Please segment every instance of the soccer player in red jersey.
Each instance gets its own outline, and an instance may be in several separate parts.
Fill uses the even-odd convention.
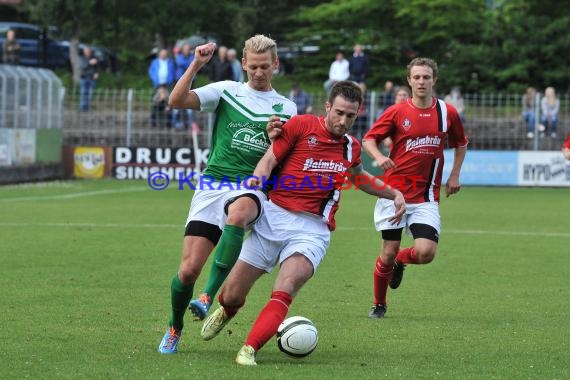
[[[460,191],[459,177],[468,142],[458,112],[453,106],[438,99],[433,96],[433,88],[437,80],[438,69],[436,62],[428,58],[416,58],[410,62],[407,68],[407,79],[412,91],[412,97],[387,109],[363,138],[363,148],[385,171],[384,180],[389,184],[394,184],[403,193],[406,200],[406,213],[400,223],[394,225],[388,221],[394,212],[394,203],[386,199],[378,199],[374,212],[375,228],[381,232],[383,242],[380,255],[377,259],[374,274],[374,304],[369,314],[370,318],[382,318],[386,312],[388,286],[395,290],[400,284],[406,264],[427,264],[434,259],[439,238],[440,229],[439,196],[444,160],[444,145],[447,139],[448,146],[455,149],[453,166],[445,188],[446,197]],[[393,140],[393,146],[389,157],[384,156],[378,148],[378,143],[389,136]],[[413,236],[414,242],[412,247],[400,249],[401,235],[404,228]]]
[[[567,160],[570,160],[570,134],[569,132],[563,144],[562,149],[564,156]]]
[[[355,138],[347,134],[355,121],[362,98],[361,89],[351,81],[340,81],[332,87],[326,106],[326,116],[298,115],[289,120],[257,166],[251,179],[246,183],[257,186],[261,184],[277,165],[281,165],[279,173],[273,180],[273,188],[269,193],[269,200],[263,204],[264,212],[245,241],[239,258],[229,275],[218,299],[222,306],[205,320],[202,330],[202,337],[207,340],[216,336],[245,303],[246,296],[256,280],[275,266],[280,266],[270,299],[260,313],[236,359],[237,363],[243,365],[256,365],[255,353],[276,334],[279,325],[286,317],[290,304],[302,286],[311,278],[325,254],[330,241],[330,234],[335,228],[335,216],[346,174],[353,180],[358,176],[360,188],[367,193],[392,200],[395,207],[389,221],[398,224],[405,210],[403,195],[363,170],[361,160],[361,146]]]

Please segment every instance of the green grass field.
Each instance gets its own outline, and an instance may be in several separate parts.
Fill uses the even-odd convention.
[[[239,368],[233,361],[255,317],[269,296],[274,275],[268,275],[256,284],[244,308],[219,337],[206,343],[199,336],[201,325],[188,315],[179,355],[162,356],[156,352],[169,316],[169,283],[179,264],[183,227],[192,193],[187,190],[152,191],[144,181],[121,181],[104,180],[43,183],[0,187],[0,286],[1,290],[0,337],[0,378],[15,378],[254,379],[570,379],[568,356],[570,349],[570,193],[568,189],[465,188],[456,196],[441,201],[443,227],[438,255],[432,265],[408,267],[401,288],[389,293],[389,311],[384,320],[372,320],[366,317],[372,301],[372,273],[380,241],[372,225],[373,198],[355,190],[345,192],[338,216],[339,226],[323,264],[292,305],[289,315],[301,315],[311,318],[319,330],[319,348],[308,357],[300,360],[287,358],[272,340],[258,353],[256,368]],[[205,283],[205,278],[199,279],[197,290]]]

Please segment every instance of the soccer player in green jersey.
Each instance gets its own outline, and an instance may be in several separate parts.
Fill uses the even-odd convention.
[[[168,329],[159,345],[159,352],[166,354],[176,353],[179,340],[184,325],[183,320],[187,306],[200,320],[205,317],[213,299],[238,257],[241,249],[245,229],[260,216],[262,203],[267,198],[262,191],[244,188],[242,182],[252,171],[271,143],[266,129],[271,115],[278,115],[282,123],[297,113],[294,103],[276,92],[271,85],[272,74],[278,67],[277,47],[275,41],[263,35],[257,35],[247,40],[243,50],[242,67],[247,74],[248,82],[220,81],[189,91],[193,77],[211,59],[216,47],[213,43],[198,46],[195,51],[195,59],[177,83],[170,96],[169,105],[173,108],[215,112],[215,121],[208,163],[203,175],[213,179],[211,186],[197,189],[194,194],[186,223],[181,264],[172,281],[171,288],[172,315]],[[214,261],[204,292],[195,300],[190,303],[195,282],[214,247],[216,247]]]

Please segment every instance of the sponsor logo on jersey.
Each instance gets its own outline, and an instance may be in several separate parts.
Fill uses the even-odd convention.
[[[408,151],[426,147],[439,147],[441,143],[441,138],[437,136],[426,136],[422,137],[417,137],[413,139],[408,139],[406,142],[406,151]]]
[[[255,151],[263,153],[267,150],[270,145],[268,139],[263,131],[255,131],[249,128],[241,128],[233,134],[231,146],[233,148],[245,151]]]
[[[254,129],[258,128],[258,124],[256,124],[250,121],[230,121],[227,125],[228,128],[238,128],[243,129],[245,128]]]
[[[336,162],[333,160],[315,160],[312,158],[306,158],[303,168],[303,171],[336,172],[346,172],[347,169],[342,162]]]

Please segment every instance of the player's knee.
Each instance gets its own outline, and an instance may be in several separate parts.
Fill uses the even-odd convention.
[[[420,249],[416,249],[416,254],[418,261],[419,264],[427,264],[433,261],[435,257],[436,252],[436,248],[434,247],[430,247],[428,248]]]
[[[196,267],[189,259],[183,259],[179,269],[179,277],[182,283],[186,284],[195,283],[201,272],[201,268]]]
[[[230,288],[224,288],[221,294],[220,298],[220,302],[223,306],[228,307],[239,307],[245,303],[245,296],[242,294]]]
[[[227,217],[226,224],[231,225],[238,226],[242,228],[245,228],[250,222],[253,217],[249,216],[250,215],[246,212],[241,211],[243,210],[235,210],[237,211],[230,212]]]

